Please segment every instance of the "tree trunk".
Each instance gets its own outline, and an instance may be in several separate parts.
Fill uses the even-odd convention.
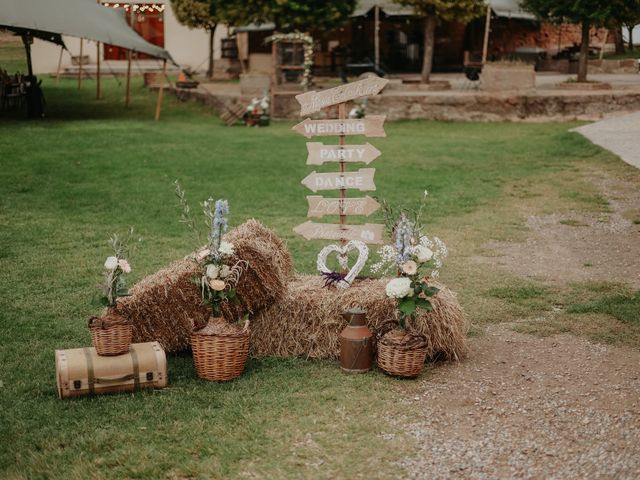
[[[210,36],[209,41],[209,56],[208,63],[207,78],[212,81],[214,73],[214,44],[215,32],[218,24],[214,24],[212,28],[209,31]]]
[[[616,54],[624,54],[625,52],[625,48],[621,25],[616,25],[614,29],[615,51]]]
[[[582,27],[581,44],[579,56],[577,82],[587,82],[588,55],[589,51],[590,29],[590,25],[589,21],[585,20],[582,23]]]
[[[423,62],[421,76],[421,80],[424,84],[429,82],[433,64],[433,58],[435,38],[435,31],[437,20],[436,14],[429,14],[424,21],[424,47]]]
[[[629,34],[628,37],[628,46],[629,50],[633,50],[634,49],[633,40],[633,32],[634,26],[627,26]]]

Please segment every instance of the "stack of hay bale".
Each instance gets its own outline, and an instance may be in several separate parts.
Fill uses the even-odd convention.
[[[292,259],[283,241],[255,220],[250,220],[229,233],[225,239],[234,243],[236,260],[246,260],[250,267],[237,284],[238,303],[227,305],[223,312],[226,319],[238,318],[245,312],[252,313],[251,348],[254,356],[302,356],[314,358],[337,358],[339,354],[339,335],[346,324],[341,315],[346,309],[357,306],[366,310],[370,329],[374,331],[385,321],[394,318],[395,304],[385,293],[386,279],[370,279],[358,280],[348,289],[323,288],[323,280],[317,276],[294,276]],[[198,274],[196,262],[186,258],[144,279],[130,290],[131,295],[120,300],[119,310],[133,322],[135,342],[156,340],[168,351],[177,351],[187,348],[194,323],[208,315],[208,308],[202,305],[197,287],[192,280]],[[466,354],[466,325],[463,312],[453,292],[439,284],[441,290],[432,300],[434,308],[431,312],[420,310],[412,327],[428,337],[428,359],[459,360]]]

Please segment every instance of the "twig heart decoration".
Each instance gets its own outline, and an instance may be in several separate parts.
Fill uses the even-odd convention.
[[[317,260],[317,269],[323,274],[332,274],[333,272],[328,268],[326,264],[328,256],[332,253],[337,253],[340,266],[346,270],[348,267],[348,253],[353,250],[357,250],[359,255],[355,264],[348,272],[346,276],[335,284],[340,288],[348,288],[363,268],[368,258],[369,250],[367,246],[364,242],[357,240],[351,240],[345,246],[340,246],[333,244],[327,246],[322,249],[318,255]]]

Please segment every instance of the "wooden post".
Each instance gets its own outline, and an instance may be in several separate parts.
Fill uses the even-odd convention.
[[[126,86],[125,107],[129,107],[130,105],[131,78],[131,72],[132,54],[131,50],[127,50],[127,69]],[[130,3],[129,22],[132,29],[133,29],[133,17],[134,5]]]
[[[101,42],[97,41],[96,46],[97,61],[96,66],[96,98],[98,101],[101,97],[101,68],[100,47],[100,43]],[[97,2],[100,6],[100,0],[97,0]]]
[[[375,34],[374,39],[374,63],[376,74],[378,73],[380,65],[380,41],[379,37],[380,31],[380,23],[379,6],[376,4],[374,8],[374,30]]]
[[[345,200],[347,196],[347,191],[344,187],[340,189],[340,226],[346,225],[347,221],[347,216],[345,212]],[[338,105],[338,120],[345,120],[346,116],[346,103],[343,102]],[[344,158],[341,157],[339,164],[340,166],[340,173],[344,174],[346,170],[346,164]],[[339,141],[340,149],[344,149],[345,141],[345,135],[342,133],[339,137]],[[341,268],[341,274],[345,276],[348,272],[346,268]],[[347,242],[346,238],[342,238],[340,243],[344,246]],[[348,256],[345,252],[344,257]],[[345,260],[344,264],[347,264]]]
[[[166,66],[167,62],[166,59],[163,62],[163,66],[161,80],[159,88],[157,102],[156,106],[155,119],[157,122],[160,118],[161,109],[163,98],[163,93],[164,85],[166,74]]]
[[[488,4],[487,8],[484,37],[483,43],[482,62],[483,66],[486,62],[488,54],[489,38],[491,22],[491,6]]]
[[[96,47],[97,60],[96,69],[96,98],[98,101],[101,97],[101,74],[100,51],[100,42],[97,42]]]
[[[83,64],[83,58],[82,60],[83,54],[83,40],[81,37],[80,42],[80,53],[79,60],[78,81],[78,90],[80,90],[82,85]]]
[[[61,45],[60,50],[59,58],[58,62],[56,76],[56,84],[59,84],[61,67],[62,59],[64,49]]]
[[[600,52],[599,59],[602,60],[604,55],[604,52],[608,38],[609,34],[609,30],[607,29],[606,28],[605,33],[604,39],[603,41]]]

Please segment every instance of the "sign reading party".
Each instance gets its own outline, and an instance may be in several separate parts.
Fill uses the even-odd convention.
[[[362,145],[325,145],[319,142],[307,142],[308,155],[307,160],[307,165],[319,165],[332,162],[362,162],[368,165],[382,153],[369,143]]]

